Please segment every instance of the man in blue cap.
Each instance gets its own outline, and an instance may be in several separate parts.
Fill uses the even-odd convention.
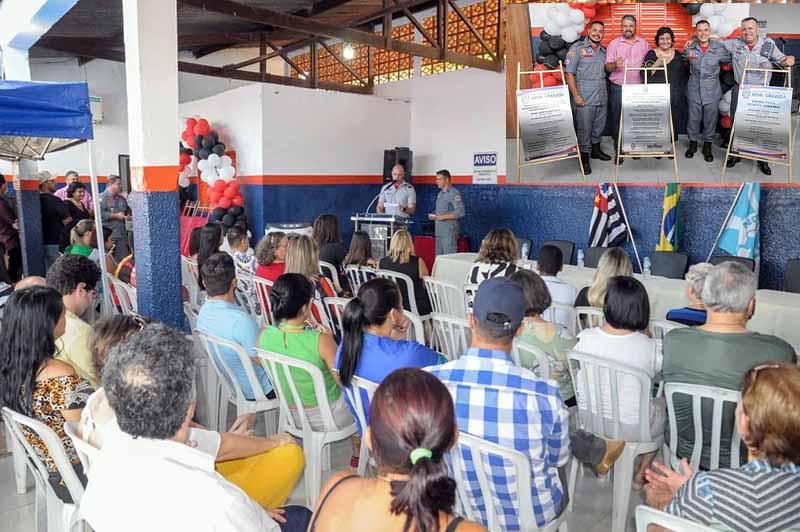
[[[623,441],[605,441],[584,431],[569,434],[569,413],[563,402],[556,382],[539,378],[531,371],[515,365],[510,355],[514,338],[521,332],[526,306],[522,286],[505,277],[495,277],[481,283],[468,319],[472,335],[471,347],[457,360],[426,369],[448,386],[455,399],[455,408],[459,430],[528,455],[532,467],[531,495],[536,523],[540,529],[559,516],[566,505],[565,486],[559,474],[571,457],[570,448],[577,459],[591,465],[600,473],[606,473],[624,448]],[[511,463],[501,467],[493,466],[491,479],[501,506],[501,527],[507,530],[519,529],[519,496],[510,487],[514,482],[515,471]],[[474,479],[467,487],[476,501],[482,499],[472,456],[463,456],[468,478]]]

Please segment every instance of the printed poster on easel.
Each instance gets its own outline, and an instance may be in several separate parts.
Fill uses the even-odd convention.
[[[568,88],[562,85],[558,86],[521,90],[517,90],[517,109],[520,139],[522,144],[522,153],[524,162],[553,157],[577,155],[578,151],[574,128]]]
[[[736,126],[731,151],[762,158],[787,161],[789,152],[792,89],[785,87],[761,86],[742,86],[739,91],[739,96],[736,111]]]
[[[650,84],[625,84],[622,88],[623,119],[622,128],[622,151],[628,153],[645,153],[649,152],[672,153],[672,144],[670,118],[670,85],[662,83]]]

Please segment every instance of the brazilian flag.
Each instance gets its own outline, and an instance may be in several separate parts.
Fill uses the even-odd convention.
[[[662,220],[659,243],[656,247],[656,251],[676,251],[678,247],[678,206],[680,194],[680,185],[677,183],[671,183],[666,185],[664,195]]]

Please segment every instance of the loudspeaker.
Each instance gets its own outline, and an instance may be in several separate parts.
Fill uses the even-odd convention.
[[[411,183],[413,151],[406,147],[395,147],[395,149],[384,150],[383,179],[384,183],[391,182],[392,178],[391,174],[392,168],[399,163],[405,169],[405,181]]]

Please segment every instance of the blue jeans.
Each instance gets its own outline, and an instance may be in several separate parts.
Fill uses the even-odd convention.
[[[302,506],[293,505],[281,508],[285,511],[284,516],[286,519],[286,523],[279,523],[281,532],[305,532],[308,528],[311,519],[312,513],[308,508]]]

